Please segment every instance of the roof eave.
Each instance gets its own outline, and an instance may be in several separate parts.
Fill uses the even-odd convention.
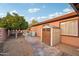
[[[51,19],[49,19],[45,21],[32,25],[31,27],[36,26],[43,24],[49,23],[61,20],[73,17],[77,16],[79,15],[75,12],[71,12],[73,13],[69,13],[55,18]]]

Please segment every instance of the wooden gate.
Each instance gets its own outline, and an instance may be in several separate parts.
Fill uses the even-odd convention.
[[[51,31],[50,33],[51,29],[49,28],[43,28],[42,31],[42,42],[43,42],[48,45],[50,45],[51,35]]]

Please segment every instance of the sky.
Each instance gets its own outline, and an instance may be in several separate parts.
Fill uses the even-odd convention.
[[[2,17],[6,16],[7,12],[10,12],[12,15],[13,12],[17,13],[22,16],[24,16],[24,17],[26,20],[27,21],[30,23],[33,19],[37,20],[39,22],[45,21],[45,20],[53,18],[66,14],[74,11],[73,9],[69,4],[65,3],[0,3],[0,17]]]

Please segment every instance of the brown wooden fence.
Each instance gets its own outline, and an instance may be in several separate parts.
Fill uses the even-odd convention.
[[[0,43],[4,42],[7,38],[7,34],[8,36],[7,31],[5,28],[4,28],[0,28]]]

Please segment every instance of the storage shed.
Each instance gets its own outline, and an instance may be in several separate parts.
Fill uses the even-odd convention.
[[[48,39],[44,37],[44,35],[42,35],[42,32],[45,27],[53,27],[54,26],[55,27],[55,26],[60,28],[60,33],[61,34],[60,37],[62,37],[60,39],[61,40],[61,43],[69,45],[70,46],[76,47],[79,48],[79,13],[73,12],[55,18],[49,19],[48,20],[39,23],[40,23],[36,24],[31,27],[32,31],[36,31],[38,36],[39,35],[39,38],[41,38],[41,40],[43,40],[43,37],[45,38],[45,40]],[[50,36],[51,37],[50,35],[48,36],[47,34],[45,35],[46,37],[49,37]],[[38,31],[39,31],[39,34]],[[51,33],[51,32],[48,32]],[[41,26],[39,27],[39,26]],[[44,25],[45,25],[45,26]],[[50,25],[50,26],[49,26]],[[39,29],[38,29],[39,28]],[[39,30],[40,30],[40,31]],[[51,30],[50,31],[51,31]],[[56,38],[57,38],[57,37]],[[52,40],[51,40],[52,41]]]
[[[50,46],[54,46],[58,44],[59,42],[60,44],[60,28],[55,26],[53,26],[45,25],[42,29],[42,34],[41,39],[42,37],[42,42],[43,42],[48,45]]]

